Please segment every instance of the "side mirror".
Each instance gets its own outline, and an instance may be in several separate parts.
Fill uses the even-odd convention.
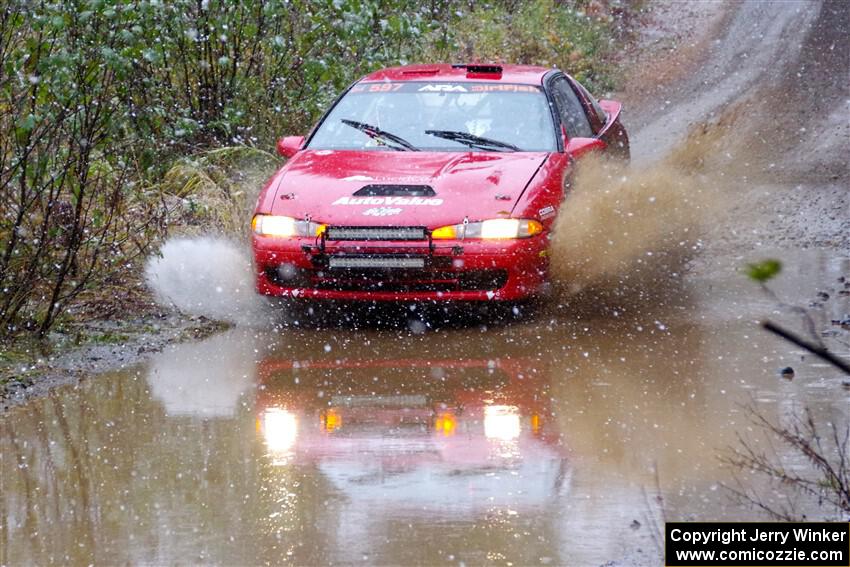
[[[569,139],[569,140],[565,146],[565,152],[576,158],[593,151],[600,151],[605,149],[606,145],[602,140],[595,138],[587,138],[578,137]]]
[[[564,150],[564,152],[571,155],[575,158],[577,158],[589,152],[596,150],[604,150],[606,145],[603,141],[597,138],[583,138],[581,137],[569,138],[566,131],[565,127],[561,124],[561,134]]]
[[[618,102],[609,100],[600,100],[599,105],[606,114],[607,116],[607,120],[606,124],[609,124],[613,122],[618,118],[620,113],[622,109],[622,104]]]
[[[569,154],[575,158],[581,157],[583,155],[594,150],[605,150],[605,142],[597,138],[570,138],[567,134],[567,130],[561,123],[561,140],[564,144],[564,152]]]
[[[305,140],[304,136],[287,136],[278,140],[277,145],[277,152],[283,157],[290,158],[296,154],[301,148]]]

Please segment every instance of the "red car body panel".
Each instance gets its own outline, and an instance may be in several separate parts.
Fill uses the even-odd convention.
[[[358,299],[382,301],[437,301],[441,300],[478,301],[522,298],[534,293],[545,280],[547,240],[543,236],[535,238],[510,241],[481,241],[470,247],[464,244],[464,249],[474,248],[473,252],[458,259],[453,252],[456,241],[435,245],[432,253],[435,258],[444,259],[449,266],[448,273],[467,271],[485,271],[511,268],[506,285],[496,290],[426,291],[382,291],[378,289],[351,291],[344,289],[320,289],[313,287],[291,287],[279,286],[265,273],[258,274],[258,290],[263,294],[284,297],[325,300],[339,300]],[[259,266],[289,264],[299,269],[313,270],[312,255],[300,248],[289,250],[281,250],[275,239],[254,235],[255,262]],[[428,249],[421,245],[404,245],[389,243],[362,242],[327,248],[327,253],[331,254],[359,246],[359,252],[366,254],[428,254]],[[334,278],[328,277],[321,282],[331,286],[336,282],[338,287],[352,287],[341,277]],[[451,285],[450,276],[438,279],[424,280],[433,285]],[[301,238],[295,240],[315,250],[315,239]]]
[[[497,240],[474,239],[401,241],[334,241],[311,237],[279,238],[253,234],[253,244],[258,290],[263,295],[323,300],[428,301],[521,300],[540,293],[547,281],[549,237],[554,219],[563,200],[574,160],[588,152],[611,150],[615,155],[628,157],[628,139],[619,120],[620,104],[602,100],[595,111],[589,94],[568,78],[596,134],[593,138],[567,137],[550,96],[559,149],[551,152],[441,151],[389,151],[306,149],[296,150],[297,137],[279,142],[279,152],[293,155],[266,185],[259,197],[255,214],[288,216],[334,226],[383,227],[425,227],[427,233],[443,226],[501,218],[531,219],[541,222],[544,232],[528,238]],[[501,66],[501,72],[445,65],[416,65],[378,71],[360,80],[357,85],[407,81],[443,83],[474,82],[524,84],[544,89],[552,69],[524,66]],[[353,275],[342,270],[327,269],[326,258],[344,256],[427,257],[426,269],[382,271]],[[419,185],[433,188],[433,196],[354,196],[355,192],[370,184]],[[297,276],[282,280],[277,274],[283,269]]]
[[[377,206],[404,206],[404,224],[437,227],[459,222],[458,212],[465,209],[470,221],[505,216],[546,157],[547,153],[443,152],[397,152],[309,150],[300,151],[278,174],[273,189],[276,197],[267,202],[270,208],[257,209],[258,213],[287,215],[301,217],[308,215],[324,223],[344,225],[367,219],[362,212]],[[436,192],[440,205],[395,205],[399,198],[373,197],[351,197],[353,193],[368,183],[430,185]]]

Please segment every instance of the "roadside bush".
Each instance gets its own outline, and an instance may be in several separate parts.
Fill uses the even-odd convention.
[[[189,236],[203,234],[236,235],[243,233],[250,220],[259,190],[279,165],[278,156],[247,146],[237,146],[213,149],[178,161],[165,175],[161,184],[168,226],[173,227],[168,234]]]
[[[176,0],[165,4],[140,2],[139,18],[144,21],[143,45],[133,64],[137,67],[130,101],[138,117],[136,127],[169,143],[169,150],[194,151],[216,145],[261,144],[270,146],[282,130],[304,130],[338,92],[357,77],[379,66],[406,60],[417,50],[421,37],[441,22],[433,16],[441,11],[441,3],[424,8],[409,0],[302,0],[284,1]]]
[[[34,6],[23,3],[7,3],[0,17],[0,186],[0,291],[0,333],[14,332],[21,326],[45,333],[63,310],[102,269],[118,267],[148,248],[144,241],[136,238],[150,222],[144,192],[138,192],[134,168],[135,148],[125,129],[130,111],[120,100],[128,95],[128,78],[134,73],[130,60],[120,54],[132,46],[136,38],[127,29],[133,17],[106,4],[76,5],[74,11],[46,4]]]
[[[610,89],[612,82],[603,64],[603,55],[610,48],[608,42],[612,35],[611,22],[601,4],[586,2],[565,3],[554,0],[533,0],[529,2],[508,2],[488,4],[472,4],[469,12],[460,17],[453,31],[455,57],[464,60],[497,61],[558,67],[567,71],[592,90]],[[598,14],[591,17],[590,12]]]
[[[811,521],[811,511],[804,507],[814,505],[824,520],[837,521],[850,519],[850,424],[830,421],[819,427],[809,409],[787,416],[784,423],[771,421],[752,406],[747,406],[746,414],[754,428],[766,436],[768,449],[759,449],[759,443],[752,439],[741,438],[738,447],[731,448],[720,458],[733,474],[733,482],[724,486],[735,499],[765,512],[774,520],[792,522]],[[754,475],[768,482],[769,490],[758,490],[753,480]],[[774,494],[782,494],[784,498],[776,499]],[[795,494],[799,500],[792,498]]]

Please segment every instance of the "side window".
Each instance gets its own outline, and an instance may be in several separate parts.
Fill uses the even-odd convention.
[[[582,93],[585,98],[589,101],[598,120],[600,125],[604,126],[607,123],[608,117],[604,110],[601,107],[596,99],[579,83],[575,82],[576,86]]]
[[[567,81],[564,77],[557,77],[552,84],[552,94],[559,112],[561,120],[565,127],[569,137],[583,137],[588,138],[594,135],[582,105],[580,101],[570,87]]]

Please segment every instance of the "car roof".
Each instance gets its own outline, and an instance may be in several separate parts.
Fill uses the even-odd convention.
[[[418,64],[388,68],[376,71],[362,78],[359,82],[408,81],[447,81],[456,82],[484,80],[498,82],[537,85],[541,85],[546,74],[554,69],[545,67],[524,65],[476,64],[465,65],[437,64]],[[475,72],[476,65],[481,68],[490,67],[501,67],[501,74],[489,72]]]

